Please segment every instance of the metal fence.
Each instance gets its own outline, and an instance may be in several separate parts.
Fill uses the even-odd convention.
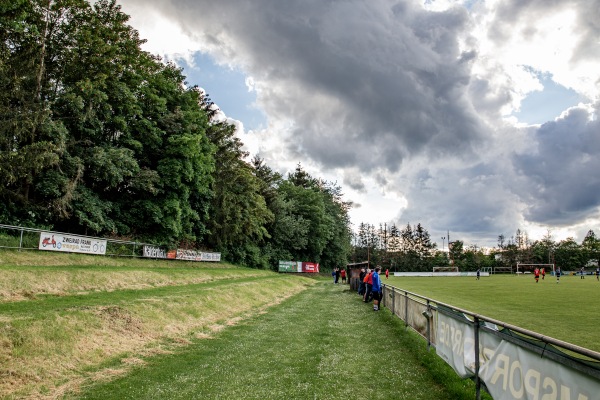
[[[43,232],[61,235],[65,235],[95,239],[107,241],[106,251],[105,256],[132,257],[143,257],[143,245],[153,245],[147,243],[106,238],[100,238],[73,234],[54,231],[31,228],[7,225],[0,224],[0,248],[16,249],[21,250],[39,250],[40,234]]]
[[[481,337],[482,333],[488,333],[498,338],[539,355],[539,357],[576,371],[590,378],[594,396],[600,396],[600,353],[562,341],[497,320],[487,317],[404,290],[388,285],[383,285],[382,304],[398,317],[405,322],[405,326],[410,328],[426,339],[428,348],[436,348],[443,339],[439,338],[441,332],[445,334],[444,329],[440,330],[439,321],[442,314],[448,315],[452,313],[465,317],[460,321],[472,327],[472,338],[461,338],[470,340],[473,347],[465,346],[465,352],[470,348],[471,353],[464,356],[474,360],[473,377],[476,387],[476,398],[480,400],[481,388],[485,385],[480,376],[480,371],[483,363],[482,354]],[[590,397],[582,396],[566,397],[562,392],[556,397],[551,396],[541,398],[560,398],[595,399],[600,397]],[[501,398],[539,398],[535,396],[527,397],[509,396]],[[523,380],[522,385],[522,393],[527,382]],[[559,386],[555,394],[564,388]]]

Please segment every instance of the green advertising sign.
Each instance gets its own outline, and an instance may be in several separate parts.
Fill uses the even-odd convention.
[[[281,272],[298,272],[298,263],[293,261],[279,261],[279,267],[278,271]]]

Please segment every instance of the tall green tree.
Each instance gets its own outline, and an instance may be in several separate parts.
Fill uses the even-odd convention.
[[[242,143],[235,135],[235,126],[225,123],[219,122],[211,124],[207,132],[210,140],[216,148],[216,165],[213,188],[214,196],[210,210],[209,231],[208,243],[212,247],[222,252],[227,259],[249,266],[260,267],[269,267],[268,260],[264,255],[262,247],[270,236],[265,226],[274,219],[273,213],[267,208],[265,198],[261,195],[264,188],[263,182],[258,178],[251,164],[244,161],[247,153],[242,150]]]
[[[321,186],[321,193],[324,200],[326,213],[330,216],[329,220],[331,225],[331,234],[320,257],[321,263],[327,267],[332,268],[337,267],[343,269],[348,262],[351,254],[351,240],[350,219],[348,213],[350,207],[349,203],[344,201],[341,187],[333,183],[324,182]]]
[[[584,263],[591,261],[596,264],[600,258],[600,239],[597,238],[593,230],[589,230],[581,244],[582,256]]]
[[[255,175],[259,180],[261,186],[260,193],[264,197],[267,207],[273,215],[273,219],[265,227],[271,236],[262,248],[271,268],[276,269],[280,260],[299,260],[299,253],[308,246],[309,230],[309,223],[297,213],[297,205],[294,200],[288,196],[280,188],[283,183],[283,178],[281,174],[272,170],[260,157],[255,156],[252,161]]]
[[[47,199],[36,196],[35,189],[40,173],[57,165],[65,148],[67,132],[61,121],[52,116],[52,103],[59,84],[52,77],[57,71],[55,65],[47,61],[59,56],[53,53],[66,35],[66,28],[73,19],[69,10],[83,8],[86,4],[79,1],[19,0],[0,4],[0,180],[4,183],[0,188],[0,214],[6,222],[32,224],[48,222]]]
[[[0,159],[0,172],[8,183],[0,192],[5,201],[4,218],[18,223],[18,210],[25,210],[36,224],[42,223],[75,233],[130,235],[170,243],[193,239],[205,230],[199,210],[205,210],[210,193],[208,189],[214,167],[212,147],[204,134],[209,120],[199,105],[200,95],[193,89],[186,89],[181,70],[141,50],[142,41],[134,29],[127,24],[128,19],[114,0],[100,0],[92,3],[76,0],[31,0],[17,2],[14,7],[4,7],[0,20],[7,28],[3,42],[1,80],[5,92],[11,94],[0,99],[6,116],[0,123],[3,150]],[[11,18],[18,18],[17,23],[10,24]]]
[[[566,239],[559,242],[555,249],[555,261],[557,266],[560,266],[562,270],[576,270],[585,264],[585,262],[582,256],[581,247],[572,237]]]

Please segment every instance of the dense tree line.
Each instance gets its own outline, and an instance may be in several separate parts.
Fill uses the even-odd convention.
[[[576,270],[586,266],[591,267],[597,265],[600,258],[600,240],[595,234],[593,230],[589,230],[581,243],[577,243],[574,239],[570,237],[557,242],[553,240],[549,231],[541,240],[530,240],[525,232],[517,230],[515,235],[508,239],[503,235],[499,235],[498,240],[498,245],[499,253],[503,255],[498,262],[508,266],[516,266],[516,263],[545,263],[558,265],[564,270]]]
[[[348,207],[338,186],[310,176],[300,166],[285,178],[256,158],[249,163],[233,126],[215,119],[215,105],[197,87],[188,85],[180,68],[140,49],[143,41],[114,0],[15,0],[0,3],[0,191],[0,220],[6,224],[40,227],[74,233],[140,240],[163,244],[221,251],[225,260],[260,268],[275,267],[278,260],[299,260],[321,262],[327,268],[344,266],[351,252]]]
[[[554,264],[566,271],[579,270],[582,266],[595,267],[600,259],[600,240],[591,229],[579,245],[572,237],[556,242],[549,233],[539,240],[531,241],[525,232],[517,229],[516,234],[507,239],[504,235],[498,235],[498,246],[493,249],[486,249],[473,245],[466,245],[462,240],[455,240],[448,247],[448,251],[442,251],[431,241],[429,233],[421,224],[413,225],[408,224],[400,230],[396,225],[387,226],[385,223],[377,228],[373,225],[362,223],[354,235],[351,258],[352,262],[361,262],[368,261],[373,265],[377,264],[394,271],[417,272],[430,272],[434,267],[455,266],[461,271],[474,271],[480,268],[489,268],[502,267],[516,272],[517,264]]]

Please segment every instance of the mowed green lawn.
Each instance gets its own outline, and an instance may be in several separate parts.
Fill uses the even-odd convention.
[[[547,275],[536,284],[533,275],[497,275],[482,277],[479,281],[474,277],[391,277],[382,283],[405,290],[482,315],[492,318],[589,349],[600,352],[600,341],[598,337],[598,324],[600,300],[600,283],[595,276],[587,275],[584,280],[577,276],[562,276],[558,284],[555,277]]]
[[[359,296],[349,290],[348,285],[334,285],[323,281],[271,308],[267,312],[225,329],[210,339],[192,340],[188,346],[172,353],[147,358],[128,374],[106,382],[100,382],[84,388],[82,392],[66,398],[77,399],[172,399],[349,399],[464,400],[476,398],[473,381],[462,379],[432,351],[428,351],[424,340],[406,328],[402,322],[387,311],[373,312],[371,304],[364,304]],[[490,396],[484,395],[483,400],[489,400]]]

